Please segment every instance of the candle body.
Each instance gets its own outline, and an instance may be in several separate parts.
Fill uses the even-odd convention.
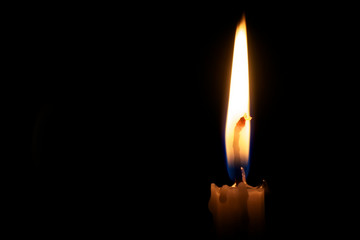
[[[211,184],[211,195],[209,203],[209,209],[212,214],[215,227],[218,237],[229,239],[244,236],[257,236],[262,234],[264,229],[264,187],[254,188],[242,182],[236,186],[231,187],[226,185],[222,187],[218,187],[214,184]]]

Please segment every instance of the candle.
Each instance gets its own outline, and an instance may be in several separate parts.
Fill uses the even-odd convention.
[[[209,208],[213,216],[217,234],[222,238],[226,238],[252,236],[259,236],[263,233],[265,221],[264,220],[264,186],[256,187],[252,187],[242,182],[235,186],[231,186],[224,185],[223,187],[219,187],[212,183],[211,186],[211,195],[209,203]]]
[[[247,184],[246,177],[249,169],[250,123],[251,118],[249,112],[249,83],[248,64],[247,41],[245,16],[243,16],[236,30],[233,58],[230,89],[228,107],[225,131],[225,141],[228,171],[230,178],[235,182],[233,186],[226,185],[219,187],[212,183],[211,186],[211,196],[209,202],[209,209],[212,214],[216,231],[219,237],[228,239],[235,238],[243,238],[247,236],[258,236],[263,232],[264,226],[264,184],[258,187],[253,187]]]

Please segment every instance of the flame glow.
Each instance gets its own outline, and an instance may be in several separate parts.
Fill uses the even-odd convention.
[[[236,31],[234,47],[232,68],[229,98],[227,115],[225,133],[225,140],[227,160],[228,170],[230,178],[234,179],[241,176],[240,167],[244,167],[246,174],[248,171],[249,151],[250,143],[250,112],[249,107],[250,103],[249,96],[249,78],[248,63],[247,38],[245,17],[244,14],[241,20],[237,27]],[[236,128],[240,122],[239,120],[243,117],[245,124],[240,130]]]

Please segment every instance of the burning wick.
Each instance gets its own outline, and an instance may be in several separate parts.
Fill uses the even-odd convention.
[[[245,113],[240,119],[237,123],[234,130],[234,136],[233,145],[235,160],[235,162],[239,162],[241,166],[242,165],[241,163],[240,152],[239,141],[240,133],[244,126],[245,126],[246,120],[251,120],[252,118]],[[237,186],[241,181],[245,183],[243,184],[247,184],[246,181],[246,177],[245,172],[243,167],[241,167],[241,179],[237,178],[236,177],[235,184],[233,185]]]
[[[238,186],[238,185],[241,181],[246,185],[247,185],[245,172],[243,167],[239,168],[241,169],[242,178],[240,182],[239,178],[235,179],[235,182],[233,186],[234,187]]]

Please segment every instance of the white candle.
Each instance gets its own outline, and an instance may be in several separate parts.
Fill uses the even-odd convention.
[[[224,238],[230,238],[250,236],[259,236],[263,234],[265,225],[264,198],[265,189],[264,185],[257,187],[249,186],[246,182],[242,182],[237,185],[229,186],[225,185],[221,187],[216,186],[213,182],[211,185],[211,195],[209,203],[209,209],[213,216],[213,219],[216,231],[219,237]]]

